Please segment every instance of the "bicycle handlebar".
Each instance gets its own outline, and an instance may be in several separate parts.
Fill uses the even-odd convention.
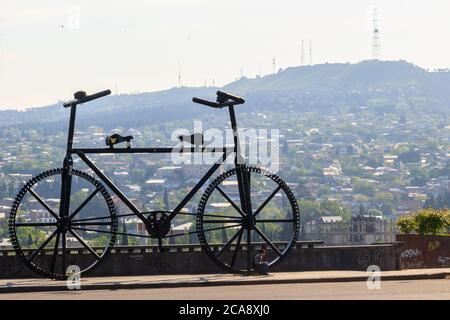
[[[204,105],[215,108],[221,108],[221,107],[218,103],[205,100],[194,97],[192,100],[195,104],[196,103]]]
[[[238,105],[240,104],[244,104],[245,102],[244,98],[238,96],[223,92],[219,91],[217,91],[217,102],[214,102],[201,99],[194,97],[192,100],[193,102],[215,108],[220,108]]]
[[[98,99],[111,94],[111,90],[105,90],[91,95],[87,95],[83,97],[66,102],[62,105],[66,108],[75,106],[79,104],[85,103],[93,100]]]

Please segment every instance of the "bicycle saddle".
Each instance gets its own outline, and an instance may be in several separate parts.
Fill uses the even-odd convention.
[[[195,146],[198,147],[202,145],[204,145],[204,137],[202,133],[195,133],[191,135],[182,135],[178,136],[178,138],[181,142],[185,142]]]
[[[112,149],[115,144],[126,142],[127,142],[127,147],[130,148],[131,146],[131,141],[133,138],[133,136],[122,136],[118,134],[112,134],[114,135],[107,136],[105,140],[106,145],[111,147]]]

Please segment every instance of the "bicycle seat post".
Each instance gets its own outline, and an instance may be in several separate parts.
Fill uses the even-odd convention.
[[[72,104],[70,113],[69,124],[68,135],[66,153],[67,151],[69,154],[73,147],[73,140],[75,127],[76,111],[77,106]]]
[[[238,134],[238,130],[236,118],[235,114],[234,105],[231,105],[228,107],[229,111],[230,119],[231,123],[231,127],[233,131],[234,147],[234,151],[236,155],[235,159],[235,163],[236,165],[241,164],[243,164],[243,159],[240,148],[240,143]]]

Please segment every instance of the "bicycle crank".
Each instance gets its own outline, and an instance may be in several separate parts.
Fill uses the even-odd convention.
[[[167,213],[163,211],[155,211],[151,212],[146,221],[146,228],[149,235],[153,238],[163,238],[170,232],[171,226],[171,222]]]

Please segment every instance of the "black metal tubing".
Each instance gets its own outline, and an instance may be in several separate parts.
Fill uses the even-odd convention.
[[[234,152],[234,149],[228,149],[226,153],[224,153],[222,159],[219,159],[210,169],[193,188],[186,196],[177,206],[174,210],[169,216],[169,220],[173,219],[189,201],[193,198],[196,193],[208,180],[212,175],[228,157],[233,150]]]
[[[73,149],[72,152],[78,155],[99,178],[103,182],[122,200],[129,209],[145,223],[146,222],[146,218],[141,210],[139,210],[123,192],[87,157],[83,150],[93,151],[97,149]],[[172,220],[195,195],[200,188],[205,184],[212,175],[228,157],[230,154],[234,152],[234,148],[222,148],[223,152],[223,156],[217,161],[192,189],[183,199],[172,212],[169,216],[169,220]],[[139,152],[130,152],[133,153],[159,153],[157,152],[144,152],[142,148]],[[121,150],[130,151],[134,149],[111,149],[114,151]],[[105,147],[104,151],[111,150],[106,148]],[[92,153],[103,153],[101,152],[89,152]],[[150,148],[147,150],[152,150],[155,148]],[[108,152],[112,154],[116,152]]]
[[[251,206],[250,191],[250,178],[245,169],[247,164],[245,164],[243,155],[241,154],[236,117],[235,115],[234,106],[229,106],[229,113],[234,136],[235,154],[235,164],[236,168],[241,168],[245,170],[238,170],[237,173],[237,177],[239,193],[241,203],[241,207],[246,215],[246,222],[249,227],[247,229],[247,245],[249,249],[247,252],[247,265],[250,270],[251,266],[252,253],[251,246],[251,232],[254,227],[254,222],[252,210]]]
[[[69,101],[64,103],[63,106],[66,108],[71,107],[75,107],[76,105],[85,103],[108,95],[111,94],[111,90],[105,90],[91,95],[87,95],[81,98]],[[81,93],[85,94],[84,92]],[[76,98],[76,93],[75,96]]]
[[[192,147],[188,148],[182,147],[129,148],[73,148],[73,141],[77,103],[73,101],[66,104],[71,107],[66,154],[64,161],[63,181],[61,191],[61,202],[60,217],[68,216],[70,202],[71,176],[69,173],[73,165],[72,155],[75,154],[81,158],[85,163],[125,204],[131,211],[145,223],[146,218],[141,210],[134,205],[131,201],[85,154],[160,154],[176,152],[181,153],[212,153],[219,152],[224,156],[217,160],[208,171],[169,215],[169,220],[172,220],[195,195],[214,173],[226,160],[231,153],[235,152],[235,157],[234,161],[235,165],[242,164],[243,160],[240,150],[236,119],[234,111],[234,104],[240,104],[237,102],[228,102],[221,105],[223,107],[229,107],[232,128],[234,133],[234,145],[231,147],[220,147],[216,148],[200,147]],[[245,191],[249,186],[246,175],[238,175],[238,182],[241,199],[242,207],[248,213],[249,193]],[[106,95],[106,91],[98,94]]]
[[[125,196],[121,190],[104,174],[101,171],[84,153],[79,151],[77,154],[88,166],[89,168],[93,170],[98,177],[125,203],[128,208],[144,222],[147,221],[145,217],[139,209],[133,204],[129,198]]]
[[[197,148],[193,147],[189,148],[165,147],[145,148],[75,148],[71,149],[71,153],[77,154],[80,152],[86,154],[142,154],[165,153],[170,153],[174,152],[185,153],[211,153],[216,152],[223,153],[227,153],[234,150],[234,146],[232,147],[226,147],[210,148],[206,147],[202,148]]]

